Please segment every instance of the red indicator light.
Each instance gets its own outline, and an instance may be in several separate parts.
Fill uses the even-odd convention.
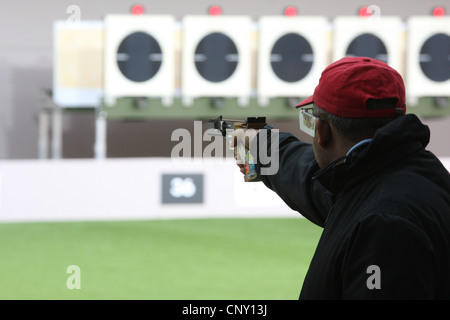
[[[363,18],[369,17],[371,16],[373,12],[366,6],[362,7],[361,7],[359,11],[359,16],[361,17],[365,17]]]
[[[209,8],[208,12],[210,16],[218,16],[222,14],[222,10],[220,6],[214,5]]]
[[[131,11],[132,15],[143,15],[144,13],[144,7],[142,5],[138,4],[132,6]]]
[[[432,13],[434,17],[443,17],[445,14],[445,9],[442,7],[438,6],[433,9]]]
[[[286,17],[293,17],[297,15],[297,10],[296,8],[292,6],[288,6],[285,10],[284,13]]]

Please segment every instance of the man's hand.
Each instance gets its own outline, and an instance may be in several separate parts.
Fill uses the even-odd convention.
[[[258,133],[258,130],[266,126],[266,117],[249,117],[245,120],[234,120],[224,119],[221,115],[217,118],[208,120],[207,125],[208,129],[212,129],[214,135],[220,134],[228,140],[230,137],[229,144],[230,149],[233,149],[236,160],[241,172],[245,175],[245,181],[260,181],[256,172],[254,159],[257,151],[250,149],[256,147],[251,143]]]
[[[236,162],[239,168],[241,173],[245,174],[244,161],[244,156],[240,150],[243,146],[243,150],[249,150],[252,142],[255,138],[259,130],[254,129],[250,128],[251,129],[237,129],[233,131],[231,142],[231,147],[235,148],[236,152],[235,151],[235,156]]]

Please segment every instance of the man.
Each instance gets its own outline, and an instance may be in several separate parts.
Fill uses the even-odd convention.
[[[429,129],[413,114],[406,115],[405,90],[401,76],[385,63],[374,59],[361,57],[346,57],[332,64],[324,70],[313,95],[296,106],[300,111],[300,126],[314,137],[312,145],[300,141],[290,133],[279,133],[279,171],[273,175],[260,175],[263,183],[278,194],[288,206],[324,229],[302,287],[299,299],[450,299],[450,175],[437,158],[426,149],[430,136]],[[266,142],[270,153],[270,135],[259,133],[251,143]],[[258,163],[258,173],[263,165]]]

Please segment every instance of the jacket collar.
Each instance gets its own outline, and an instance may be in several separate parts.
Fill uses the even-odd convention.
[[[405,159],[422,150],[428,145],[430,136],[429,128],[425,125],[413,114],[409,114],[398,118],[394,120],[378,130],[371,141],[354,148],[345,156],[334,161],[324,168],[316,172],[312,179],[317,180],[327,189],[332,193],[336,195],[349,189],[354,187],[368,178],[381,171],[397,168]]]

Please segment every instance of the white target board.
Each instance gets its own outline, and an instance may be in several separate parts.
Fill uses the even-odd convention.
[[[188,16],[183,17],[182,24],[183,26],[181,88],[184,104],[188,106],[192,104],[194,99],[198,97],[237,97],[242,105],[247,104],[251,94],[251,68],[252,38],[252,21],[250,17],[244,16]]]
[[[259,19],[258,64],[257,87],[259,103],[267,106],[271,97],[303,97],[311,95],[319,80],[321,73],[329,63],[330,37],[330,26],[328,20],[324,17],[292,17],[264,16]]]
[[[433,96],[438,97],[442,96],[446,97],[450,97],[450,17],[442,17],[414,16],[407,20],[408,41],[407,54],[407,76],[406,81],[408,102],[415,106],[419,97]]]
[[[405,45],[405,36],[404,23],[400,17],[392,16],[381,16],[376,15],[369,17],[349,17],[343,16],[334,18],[333,62],[345,56],[364,56],[384,61],[403,75],[404,73],[404,66],[403,57]]]
[[[174,17],[167,15],[106,15],[105,20],[105,68],[104,72],[105,84],[104,91],[106,105],[113,104],[118,97],[160,97],[165,105],[172,103],[175,89],[175,72],[174,68],[175,62],[174,48],[176,23]]]

